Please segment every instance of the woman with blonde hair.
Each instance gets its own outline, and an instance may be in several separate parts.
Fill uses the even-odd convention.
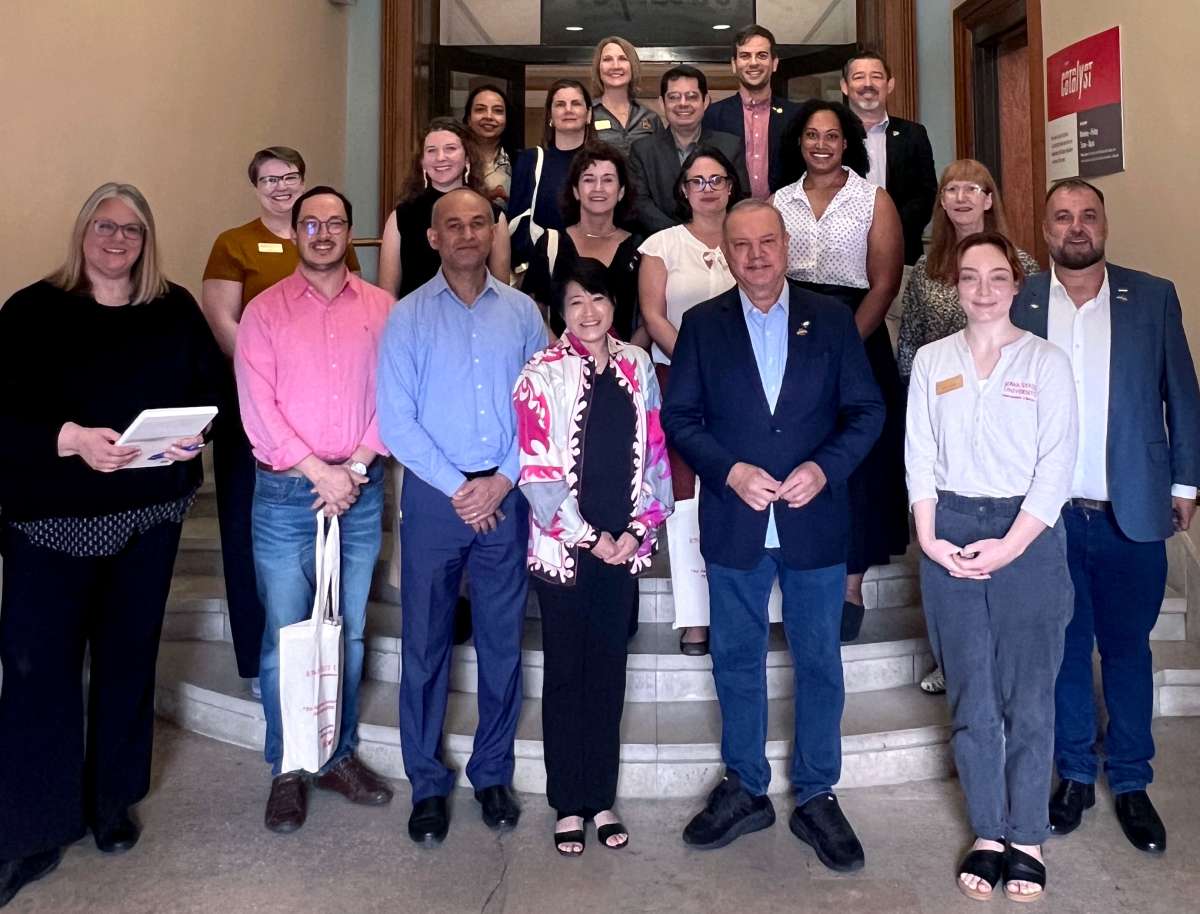
[[[91,194],[75,221],[65,262],[58,271],[11,296],[0,312],[0,544],[5,560],[0,626],[3,689],[0,693],[0,905],[58,865],[63,849],[91,830],[99,850],[110,853],[129,850],[140,836],[130,810],[149,790],[157,646],[183,521],[202,479],[200,436],[174,441],[157,466],[129,468],[142,452],[116,442],[143,408],[219,405],[222,357],[192,295],[167,280],[160,269],[154,219],[144,197],[133,185],[106,183]],[[87,703],[79,697],[85,651],[91,656]]]
[[[640,60],[636,47],[620,36],[608,36],[597,43],[592,60],[592,92],[595,97],[592,107],[592,116],[597,138],[618,148],[623,154],[628,155],[630,146],[637,138],[651,134],[662,125],[658,115],[638,102],[636,96],[640,81]]]

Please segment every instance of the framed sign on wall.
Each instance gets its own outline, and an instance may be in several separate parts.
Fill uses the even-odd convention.
[[[1046,62],[1047,118],[1047,177],[1052,181],[1070,177],[1095,177],[1124,171],[1124,157],[1120,33],[1119,26],[1084,39],[1048,56]]]

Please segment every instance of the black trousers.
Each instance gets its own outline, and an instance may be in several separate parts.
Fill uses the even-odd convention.
[[[560,817],[575,815],[589,817],[614,805],[618,779],[621,719],[624,705],[630,603],[637,591],[637,582],[626,566],[609,566],[581,549],[574,587],[536,581],[542,620],[544,660],[543,709],[544,760],[547,774],[547,800]]]
[[[20,858],[77,841],[90,825],[107,822],[144,797],[149,789],[154,715],[155,669],[163,617],[182,525],[166,521],[133,538],[123,551],[112,557],[78,558],[34,545],[22,533],[5,526],[0,531],[4,560],[3,594],[0,606],[0,661],[4,668],[0,695],[0,860]],[[82,675],[85,648],[90,649],[90,679],[85,720]]]
[[[243,428],[235,393],[225,398],[226,410],[214,442],[213,461],[226,597],[230,626],[239,675],[246,679],[258,675],[266,613],[258,596],[253,560],[251,515],[255,480],[255,460]]]

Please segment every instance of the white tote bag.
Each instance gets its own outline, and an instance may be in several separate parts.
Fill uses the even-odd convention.
[[[283,735],[282,772],[301,770],[316,773],[332,756],[340,736],[342,664],[343,656],[342,623],[339,608],[340,582],[340,533],[337,516],[330,518],[326,534],[323,513],[316,512],[315,574],[316,588],[311,618],[281,628],[279,635],[279,688]]]

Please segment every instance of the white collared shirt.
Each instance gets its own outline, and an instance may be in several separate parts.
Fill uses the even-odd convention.
[[[866,177],[867,181],[879,187],[886,189],[887,170],[887,136],[890,119],[886,116],[884,120],[866,130],[866,145],[869,156],[869,169]]]
[[[1046,337],[1065,351],[1071,361],[1079,412],[1079,445],[1071,497],[1110,501],[1107,479],[1107,435],[1109,411],[1112,327],[1110,286],[1107,269],[1100,290],[1094,298],[1077,307],[1058,278],[1053,263],[1051,267]],[[1195,499],[1196,487],[1173,484],[1171,495]]]

